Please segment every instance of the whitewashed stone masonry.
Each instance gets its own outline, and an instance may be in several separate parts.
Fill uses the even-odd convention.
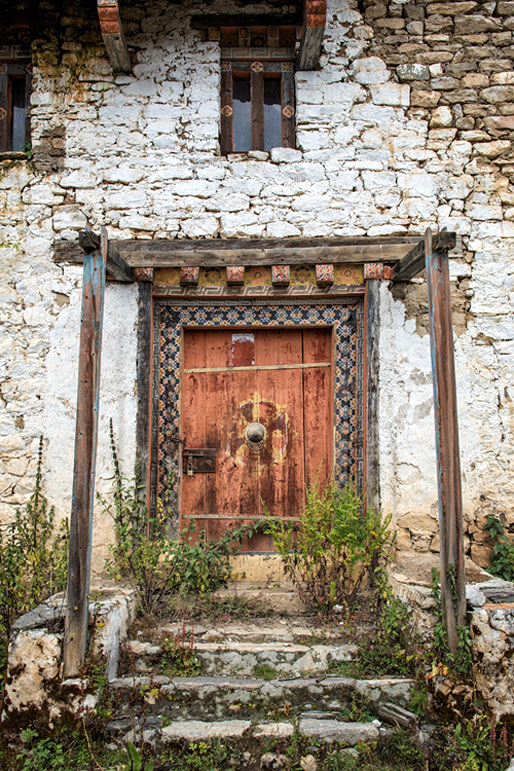
[[[46,438],[45,463],[48,495],[63,517],[70,507],[81,275],[77,268],[52,265],[52,244],[56,238],[74,239],[87,219],[95,229],[105,224],[113,238],[274,236],[342,236],[422,233],[426,227],[454,229],[462,238],[461,259],[454,259],[456,350],[467,548],[479,562],[488,563],[482,527],[488,511],[496,511],[513,523],[513,377],[514,204],[512,148],[514,113],[512,3],[464,3],[468,10],[456,15],[454,3],[364,1],[362,14],[354,0],[329,0],[327,31],[319,71],[297,73],[297,149],[221,157],[218,150],[220,53],[216,43],[202,42],[189,25],[192,13],[230,11],[228,4],[140,2],[122,10],[134,66],[132,75],[113,75],[93,16],[89,16],[77,1],[34,46],[33,160],[0,162],[1,341],[0,346],[0,512],[5,522],[26,498],[33,484],[35,447],[41,432]],[[424,286],[415,281],[401,291],[384,284],[381,295],[380,444],[382,507],[394,513],[400,547],[418,550],[438,549],[432,393]],[[137,288],[112,284],[107,287],[97,488],[105,494],[111,483],[107,426],[112,416],[127,474],[134,463]],[[101,571],[110,533],[109,520],[98,511],[95,526],[94,568]]]

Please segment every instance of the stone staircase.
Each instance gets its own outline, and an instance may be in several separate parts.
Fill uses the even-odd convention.
[[[270,616],[242,621],[173,623],[139,634],[126,642],[117,676],[110,683],[117,709],[108,729],[120,738],[143,740],[160,748],[173,743],[219,738],[226,741],[243,740],[254,743],[267,738],[286,739],[296,733],[316,741],[335,742],[351,747],[361,742],[375,742],[392,730],[378,719],[381,712],[407,715],[407,722],[415,721],[415,716],[403,710],[409,706],[412,681],[405,678],[380,677],[369,679],[356,679],[333,672],[350,662],[357,652],[357,643],[342,632],[342,625],[315,627],[303,616],[288,618]],[[182,676],[170,675],[169,652],[171,639],[181,640],[182,649],[192,650],[195,671]],[[363,628],[358,634],[366,634],[370,630]]]

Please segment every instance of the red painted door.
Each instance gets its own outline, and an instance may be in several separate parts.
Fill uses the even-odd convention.
[[[305,487],[318,473],[322,481],[327,478],[332,465],[332,329],[311,328],[307,329],[185,330],[182,380],[181,433],[186,440],[181,487],[181,528],[191,519],[198,529],[205,530],[209,538],[218,539],[225,529],[268,515],[279,517],[297,517],[304,498]],[[187,460],[187,450],[215,449],[215,469],[196,472],[196,463]],[[255,535],[244,550],[268,551],[273,548],[269,536]]]

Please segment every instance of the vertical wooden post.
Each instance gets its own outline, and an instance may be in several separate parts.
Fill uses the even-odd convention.
[[[106,229],[102,227],[100,251],[87,252],[84,257],[77,405],[72,504],[71,510],[69,559],[67,585],[67,603],[64,645],[64,674],[68,677],[77,675],[84,660],[86,650],[88,617],[88,600],[90,572],[95,471],[99,402],[100,368],[107,253],[108,242]]]
[[[252,139],[252,149],[257,150],[264,150],[264,78],[262,70],[257,70],[251,69],[251,117]]]
[[[221,152],[225,154],[233,152],[234,148],[233,137],[233,79],[231,62],[225,61],[221,63],[221,106],[220,129],[220,140]]]
[[[153,339],[153,318],[152,281],[139,281],[138,318],[137,365],[137,410],[136,433],[136,473],[146,489],[146,498],[149,503],[150,493],[150,448],[152,417],[151,410]]]
[[[441,596],[444,620],[450,652],[455,653],[458,645],[458,625],[465,624],[465,580],[463,538],[461,481],[457,413],[457,404],[451,312],[451,298],[447,252],[432,253],[432,233],[428,228],[425,234],[425,251],[430,327],[435,419],[439,514],[441,584]]]
[[[378,419],[379,377],[379,336],[380,318],[379,305],[380,279],[366,279],[365,286],[365,353],[366,368],[365,372],[366,384],[365,439],[365,488],[364,492],[367,505],[372,506],[378,511],[380,504],[379,451]]]

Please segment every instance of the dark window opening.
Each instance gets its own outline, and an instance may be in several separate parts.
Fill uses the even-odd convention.
[[[30,140],[30,125],[29,121],[31,88],[32,82],[30,71],[30,64],[26,62],[0,62],[0,152],[21,152],[25,150]]]
[[[273,147],[282,146],[282,118],[281,109],[282,105],[281,88],[281,83],[279,79],[274,79],[266,78],[264,81],[264,150],[268,151]]]
[[[252,149],[251,101],[250,78],[234,78],[233,85],[233,148],[235,152],[246,152]]]

